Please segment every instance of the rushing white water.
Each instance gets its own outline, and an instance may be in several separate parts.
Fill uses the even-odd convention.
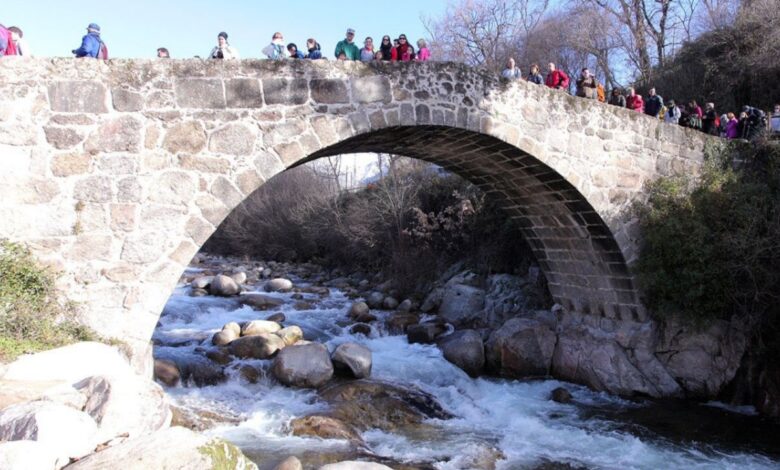
[[[316,310],[295,311],[290,294],[269,294],[287,301],[280,310],[286,315],[286,325],[299,325],[309,339],[325,342],[332,351],[340,343],[348,341],[364,344],[374,352],[372,377],[398,384],[413,384],[434,395],[455,418],[448,420],[431,420],[437,430],[422,436],[395,434],[373,429],[362,434],[372,453],[399,461],[426,462],[438,469],[474,469],[475,460],[492,447],[500,449],[504,457],[498,464],[499,469],[533,468],[546,461],[569,463],[576,467],[607,469],[755,469],[778,468],[778,462],[757,453],[726,452],[710,446],[685,446],[649,435],[635,436],[609,420],[583,417],[582,409],[631,407],[639,405],[573,385],[554,381],[517,381],[494,379],[473,379],[444,359],[436,346],[409,344],[404,336],[379,335],[369,338],[348,333],[346,314],[350,301],[334,288],[328,298],[306,297],[317,300]],[[256,384],[248,384],[234,370],[226,383],[204,387],[179,387],[167,389],[174,401],[186,408],[207,409],[240,421],[211,428],[208,433],[222,437],[238,445],[250,456],[262,461],[262,456],[280,457],[320,452],[331,453],[348,452],[349,444],[344,441],[294,437],[287,433],[285,426],[293,418],[326,409],[314,391],[286,388],[265,377]],[[229,321],[244,321],[262,318],[273,312],[257,312],[248,307],[239,308],[235,300],[206,297],[188,297],[184,287],[179,287],[167,304],[154,337],[167,343],[198,339],[191,344],[177,347],[157,346],[155,354],[159,357],[192,354],[199,342],[210,345],[210,336]],[[552,390],[562,384],[573,392],[575,404],[559,404],[548,399]],[[269,361],[242,361],[258,365]]]

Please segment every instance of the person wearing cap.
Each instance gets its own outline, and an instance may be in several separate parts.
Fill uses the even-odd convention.
[[[160,58],[171,58],[170,53],[168,49],[164,47],[161,47],[157,49],[157,57]]]
[[[239,57],[238,51],[228,43],[228,34],[225,32],[219,32],[217,39],[217,45],[213,48],[208,57],[210,59],[238,59]]]
[[[283,60],[288,58],[290,54],[284,42],[284,35],[280,32],[275,32],[272,37],[272,42],[260,51],[272,60]]]
[[[100,52],[101,45],[102,41],[100,37],[101,31],[99,25],[94,23],[90,23],[87,28],[87,35],[83,36],[81,46],[77,49],[71,51],[78,58],[86,57],[97,58]]]
[[[346,34],[346,38],[338,43],[334,52],[334,56],[338,58],[342,53],[345,54],[346,58],[345,60],[360,60],[360,51],[358,47],[354,44],[354,40],[355,32],[353,28],[349,28]]]

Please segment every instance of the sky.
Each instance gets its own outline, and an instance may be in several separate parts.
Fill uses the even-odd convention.
[[[420,15],[437,16],[445,10],[446,0],[396,0],[384,2],[298,0],[293,2],[260,0],[135,0],[127,1],[105,0],[94,2],[55,0],[8,0],[0,9],[0,22],[6,26],[19,26],[34,56],[71,56],[70,51],[78,47],[89,23],[98,23],[111,58],[153,58],[158,47],[167,47],[175,59],[207,55],[216,43],[217,33],[227,31],[231,45],[237,48],[242,58],[260,58],[262,48],[268,44],[275,31],[283,32],[286,42],[294,42],[304,51],[307,38],[313,37],[320,42],[325,56],[332,59],[336,43],[344,38],[347,27],[357,30],[355,42],[361,46],[365,37],[372,36],[377,44],[385,34],[395,37],[403,33],[416,43],[417,39],[427,37]]]

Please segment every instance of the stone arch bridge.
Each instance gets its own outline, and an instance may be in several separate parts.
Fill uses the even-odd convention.
[[[485,71],[451,63],[371,64],[313,61],[116,60],[28,59],[13,57],[0,60],[0,237],[27,243],[39,257],[63,272],[59,282],[73,300],[83,303],[85,321],[103,335],[119,338],[138,348],[146,347],[161,310],[186,265],[229,212],[274,174],[319,157],[352,152],[393,153],[431,161],[470,180],[500,202],[508,217],[517,218],[547,278],[553,298],[569,310],[615,319],[647,320],[630,266],[637,256],[636,222],[624,215],[632,200],[642,197],[643,183],[660,176],[697,170],[701,164],[706,136],[638,114],[522,82],[507,84]]]

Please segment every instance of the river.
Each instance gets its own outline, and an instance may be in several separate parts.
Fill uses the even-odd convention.
[[[444,359],[435,345],[408,344],[406,337],[375,330],[370,337],[348,333],[347,311],[352,301],[336,288],[325,299],[306,294],[317,302],[312,310],[295,310],[292,294],[266,294],[286,301],[282,308],[258,313],[230,298],[188,297],[188,288],[180,284],[169,299],[155,334],[155,357],[178,359],[196,355],[196,347],[210,345],[210,336],[228,322],[261,319],[278,310],[286,315],[285,325],[299,325],[309,340],[324,342],[331,351],[342,342],[355,342],[367,346],[373,353],[372,378],[397,384],[416,386],[436,397],[445,409],[456,417],[446,420],[431,420],[423,432],[370,430],[361,434],[371,454],[407,464],[412,468],[467,469],[486,464],[485,456],[500,454],[496,469],[759,469],[780,468],[780,426],[749,413],[751,409],[727,410],[718,405],[675,402],[631,401],[555,380],[520,381],[491,378],[472,378]],[[263,469],[271,469],[283,458],[296,454],[310,468],[328,461],[348,458],[353,454],[347,441],[290,436],[287,426],[292,418],[326,410],[327,405],[318,399],[316,391],[293,389],[278,384],[272,377],[263,375],[256,384],[249,383],[228,366],[228,380],[218,385],[199,387],[172,387],[166,389],[174,404],[184,409],[201,410],[226,418],[204,432],[234,442]],[[552,390],[563,385],[573,393],[573,404],[559,404],[549,399]],[[271,361],[247,360],[233,362],[267,368]]]

